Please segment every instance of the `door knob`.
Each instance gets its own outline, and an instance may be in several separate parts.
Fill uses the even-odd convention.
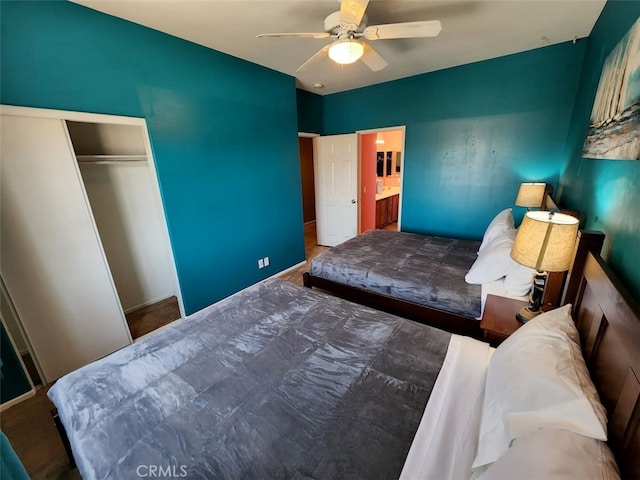
[[[356,202],[355,198],[354,200],[353,198],[351,201],[352,204],[355,204]]]

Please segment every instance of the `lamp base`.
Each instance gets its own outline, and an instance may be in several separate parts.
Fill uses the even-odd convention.
[[[522,323],[526,323],[542,313],[542,311],[538,309],[539,310],[533,310],[529,307],[531,306],[527,306],[520,309],[520,311],[516,315],[516,319]]]

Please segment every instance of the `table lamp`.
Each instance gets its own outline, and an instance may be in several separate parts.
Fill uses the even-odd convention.
[[[547,272],[560,272],[568,270],[573,256],[579,221],[574,217],[565,214],[543,211],[530,211],[525,214],[523,221],[518,230],[511,252],[511,258],[521,264],[537,270],[533,277],[533,286],[529,298],[529,305],[521,309],[515,317],[524,323],[541,313],[541,305],[547,276]]]
[[[517,195],[515,202],[515,206],[527,207],[528,209],[536,207],[539,208],[542,206],[546,189],[546,183],[521,183]]]

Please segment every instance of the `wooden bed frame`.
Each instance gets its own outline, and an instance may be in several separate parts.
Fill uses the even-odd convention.
[[[344,299],[351,301],[448,331],[481,339],[482,333],[479,320],[473,318],[389,296],[318,277],[307,272],[303,274],[303,285],[309,288],[315,287],[332,293]],[[543,298],[543,304],[549,309],[560,305],[565,279],[565,272],[549,274]],[[575,256],[584,259],[589,251],[600,253],[605,235],[599,232],[579,232]]]
[[[598,254],[588,252],[583,256],[576,256],[564,292],[562,304],[571,303],[573,307],[573,317],[580,334],[583,354],[602,403],[608,411],[608,442],[616,458],[622,478],[640,478],[640,308],[620,284],[607,265]]]
[[[443,329],[450,332],[473,337],[479,339],[483,338],[479,320],[401,299],[351,286],[311,275],[308,271],[303,276],[303,285],[309,288],[315,287],[329,292],[341,298],[428,325]]]

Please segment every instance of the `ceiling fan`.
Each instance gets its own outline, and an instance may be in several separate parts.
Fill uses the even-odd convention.
[[[436,20],[399,23],[367,26],[365,12],[370,0],[341,0],[341,6],[340,10],[329,15],[324,21],[325,32],[313,33],[272,33],[256,35],[260,38],[288,37],[293,38],[314,38],[318,39],[335,38],[335,41],[323,47],[295,71],[297,72],[314,64],[328,55],[335,62],[341,64],[350,64],[360,59],[373,71],[380,71],[389,64],[364,39],[371,41],[390,39],[424,37],[436,37],[442,29],[440,21]]]

